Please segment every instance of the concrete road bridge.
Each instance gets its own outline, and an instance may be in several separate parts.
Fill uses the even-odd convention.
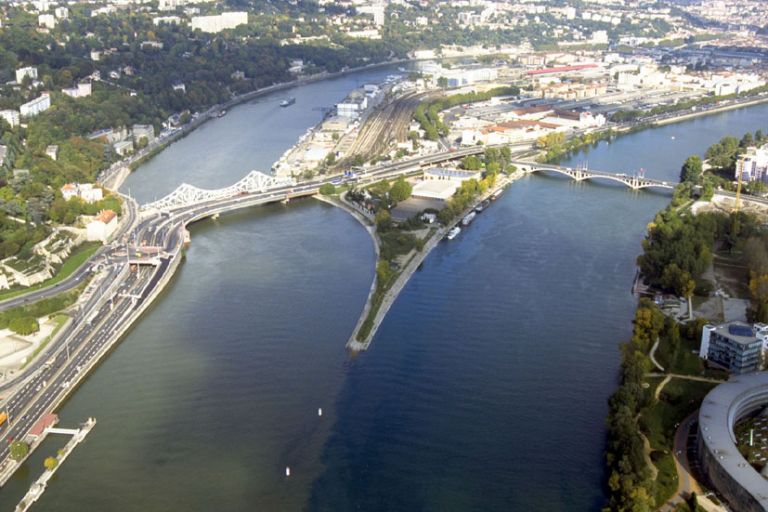
[[[527,173],[546,172],[561,174],[570,178],[578,182],[588,180],[606,180],[620,183],[634,190],[650,188],[665,189],[673,189],[676,184],[664,181],[647,178],[641,175],[631,175],[624,173],[614,173],[590,170],[582,168],[572,168],[546,164],[542,164],[525,161],[513,161],[512,163],[519,169]]]
[[[228,187],[212,190],[204,189],[187,184],[183,184],[162,199],[143,205],[140,210],[146,214],[161,212],[178,217],[195,210],[194,220],[241,208],[270,202],[287,201],[294,197],[312,195],[318,192],[320,186],[339,178],[336,174],[320,180],[298,183],[292,178],[276,177],[257,171],[251,171],[243,179]],[[578,182],[589,180],[605,180],[620,183],[634,190],[649,188],[666,189],[674,189],[674,183],[652,179],[639,175],[631,175],[623,173],[614,173],[516,160],[510,162],[526,173],[547,172],[562,174]],[[450,151],[383,165],[365,171],[360,175],[361,183],[418,172],[424,168],[484,152],[486,148],[481,145],[454,151]]]

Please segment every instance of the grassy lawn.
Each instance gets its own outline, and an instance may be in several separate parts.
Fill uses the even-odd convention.
[[[685,380],[673,378],[662,390],[658,400],[642,412],[640,419],[640,425],[643,431],[648,438],[653,450],[651,456],[654,463],[659,471],[655,495],[657,504],[661,505],[672,495],[677,486],[677,477],[673,458],[674,436],[678,424],[699,407],[702,399],[715,385],[711,383]],[[655,387],[652,382],[651,390]]]
[[[2,312],[0,312],[0,328],[6,328],[12,318],[28,316],[38,318],[52,314],[61,311],[66,308],[75,303],[87,284],[87,280],[84,280],[79,286],[72,290],[60,293],[52,297],[42,299],[33,303],[16,307]]]
[[[703,374],[704,370],[703,360],[698,355],[700,340],[690,340],[682,337],[679,348],[674,354],[672,363],[670,366],[670,372],[688,375],[695,375],[699,376]]]
[[[47,345],[55,336],[61,329],[66,321],[71,317],[63,314],[59,314],[54,317],[55,324],[54,328],[50,334],[44,339],[27,360],[21,367],[22,370],[29,362],[34,360],[37,356]]]
[[[712,383],[686,380],[673,378],[664,388],[660,394],[659,400],[643,411],[641,418],[641,424],[653,448],[659,450],[672,450],[674,433],[677,425],[699,406],[703,397],[716,385]]]
[[[72,274],[91,257],[102,244],[99,242],[85,242],[77,247],[69,257],[64,262],[55,275],[51,278],[41,283],[25,288],[16,288],[0,292],[0,300],[4,300],[46,288],[54,285],[64,280]]]
[[[651,458],[658,471],[656,481],[655,496],[657,505],[661,505],[676,491],[678,483],[678,478],[672,452],[668,452],[657,450],[651,452]]]

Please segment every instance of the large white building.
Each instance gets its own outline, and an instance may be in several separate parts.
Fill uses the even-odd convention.
[[[101,188],[96,187],[92,184],[88,183],[86,184],[68,183],[61,187],[62,198],[67,201],[77,196],[85,202],[90,203],[102,200],[103,198],[103,192]]]
[[[81,82],[83,83],[78,83],[75,87],[62,89],[62,93],[73,98],[78,98],[90,96],[92,93],[92,86],[91,82]]]
[[[384,25],[385,17],[385,5],[382,3],[373,3],[375,4],[358,6],[356,8],[357,13],[362,14],[369,14],[373,16],[373,21],[376,26],[380,27]]]
[[[38,25],[47,29],[51,29],[55,28],[56,22],[57,20],[53,14],[40,14],[38,17]]]
[[[86,229],[88,241],[97,241],[106,242],[109,236],[114,232],[117,227],[117,217],[114,211],[110,210],[103,210],[96,216],[94,220],[87,224]]]
[[[46,110],[51,107],[50,95],[44,92],[41,96],[20,106],[20,113],[22,117],[33,117]]]
[[[213,33],[221,32],[222,30],[231,29],[243,24],[247,24],[248,20],[248,16],[247,12],[241,11],[226,12],[219,15],[209,16],[199,16],[191,18],[191,26],[192,30],[199,29],[204,32]]]
[[[6,121],[12,129],[20,124],[20,115],[19,111],[15,110],[0,110],[0,118]]]
[[[760,181],[768,183],[768,143],[759,148],[755,147],[749,147],[746,151],[739,159],[736,163],[735,178],[739,179],[740,176],[743,181]]]
[[[20,68],[15,71],[16,82],[20,84],[26,76],[33,80],[38,78],[38,72],[36,67],[27,66],[29,67],[24,67]]]

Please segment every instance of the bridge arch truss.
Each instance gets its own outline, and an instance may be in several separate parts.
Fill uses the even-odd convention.
[[[141,210],[145,211],[154,209],[159,210],[172,210],[207,202],[233,197],[239,195],[263,192],[275,188],[296,185],[294,178],[282,178],[271,176],[259,171],[253,170],[237,182],[229,187],[212,190],[204,189],[185,183],[181,185],[169,194],[160,199],[142,206]]]

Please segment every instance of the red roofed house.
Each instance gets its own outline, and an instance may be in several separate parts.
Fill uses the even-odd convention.
[[[117,216],[113,210],[103,210],[86,226],[87,232],[87,239],[90,241],[97,241],[106,242],[109,236],[114,232],[117,227]]]
[[[76,184],[68,183],[61,187],[61,192],[64,200],[67,201],[73,197],[78,197],[78,188]]]

